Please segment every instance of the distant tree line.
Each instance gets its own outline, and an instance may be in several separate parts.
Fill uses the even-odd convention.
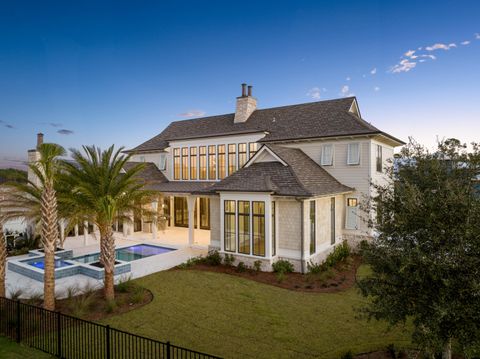
[[[6,169],[0,169],[0,184],[7,182],[17,182],[26,183],[27,181],[27,173],[26,171],[10,168]]]

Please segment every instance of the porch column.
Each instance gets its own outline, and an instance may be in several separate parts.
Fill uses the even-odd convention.
[[[76,224],[74,227],[74,236],[77,237],[78,237],[79,233],[78,225]]]
[[[200,214],[201,216],[200,209],[200,197],[198,197],[196,202],[197,218],[197,229],[200,229],[200,218],[201,220]]]
[[[302,222],[303,230],[303,238],[301,238],[302,242],[302,251],[301,255],[302,263],[302,273],[305,273],[307,268],[306,264],[310,255],[310,209],[309,200],[304,200],[301,202],[302,206],[302,214],[303,224]]]
[[[176,226],[174,224],[174,196],[170,196],[170,205],[169,207],[170,211],[169,216],[170,214],[170,226],[172,227]]]
[[[158,206],[158,201],[153,201],[152,204],[152,210],[155,212],[153,216],[152,223],[152,239],[155,240],[157,239],[157,230]]]
[[[87,244],[88,236],[88,223],[86,220],[83,224],[84,228],[84,246],[88,245]]]
[[[62,219],[61,219],[59,224],[60,228],[60,242],[61,242],[63,246],[63,244],[65,240],[65,221]]]
[[[194,239],[195,234],[195,230],[194,226],[195,220],[194,213],[195,215],[195,210],[196,196],[187,196],[188,217],[189,233],[189,245],[193,245],[195,242],[195,237]]]

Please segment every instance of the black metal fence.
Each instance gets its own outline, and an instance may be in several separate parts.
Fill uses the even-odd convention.
[[[47,310],[42,308],[6,298],[0,297],[0,335],[61,358],[70,359],[163,359],[201,359],[220,358],[214,356],[173,345],[168,342],[162,342],[133,334],[107,326],[77,318],[57,312]]]

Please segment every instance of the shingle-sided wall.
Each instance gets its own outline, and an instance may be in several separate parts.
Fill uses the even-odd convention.
[[[278,243],[279,253],[283,250],[292,251],[298,251],[297,257],[300,257],[301,243],[301,203],[295,200],[277,200],[277,219]]]

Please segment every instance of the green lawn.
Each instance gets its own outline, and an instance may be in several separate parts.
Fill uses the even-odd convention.
[[[355,309],[363,300],[354,288],[341,293],[329,294],[300,293],[262,284],[249,280],[225,274],[186,270],[182,271],[164,271],[136,280],[138,284],[150,289],[154,295],[153,303],[128,313],[110,318],[104,322],[118,328],[163,341],[169,340],[174,344],[228,358],[248,357],[255,358],[338,358],[348,350],[358,353],[384,348],[392,342],[398,347],[409,346],[409,328],[398,328],[387,333],[385,324],[377,322],[367,322],[356,318]]]
[[[0,337],[0,358],[5,359],[31,359],[29,358],[36,359],[44,359],[53,358],[53,357],[42,352],[25,346],[24,345],[20,345],[3,337]]]

